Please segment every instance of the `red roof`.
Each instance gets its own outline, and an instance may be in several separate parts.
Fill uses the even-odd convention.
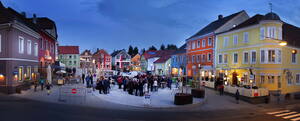
[[[168,55],[166,56],[164,56],[155,61],[154,63],[164,63],[172,56]]]
[[[61,54],[79,54],[79,46],[59,46],[58,49],[58,53]]]

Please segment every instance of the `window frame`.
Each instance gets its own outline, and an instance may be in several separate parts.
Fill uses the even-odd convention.
[[[237,64],[238,62],[238,52],[234,52],[233,55],[233,64]],[[236,59],[236,63],[235,60],[235,55],[237,55]]]
[[[244,32],[243,35],[243,42],[245,43],[249,43],[249,32]],[[247,35],[247,36],[246,37],[246,35]]]
[[[24,37],[20,36],[18,38],[19,52],[19,54],[24,54],[24,44],[25,40]]]

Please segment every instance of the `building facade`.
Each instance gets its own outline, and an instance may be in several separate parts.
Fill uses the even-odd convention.
[[[93,64],[92,54],[90,50],[84,50],[80,55],[80,67],[82,71],[82,73],[87,74],[95,71],[94,62]]]
[[[221,32],[226,31],[234,27],[248,19],[249,17],[245,11],[241,11],[225,17],[221,15],[218,16],[218,20],[212,22],[195,34],[188,39],[186,40],[187,48],[187,76],[195,78],[198,80],[208,81],[209,80],[213,80],[212,77],[214,75],[215,69],[214,59],[215,55],[215,45],[216,33],[220,33]]]
[[[172,76],[176,76],[178,77],[186,75],[186,63],[187,65],[186,60],[186,44],[185,44],[182,46],[172,54],[171,59],[171,72]]]
[[[299,92],[300,88],[300,77],[299,52],[298,54],[300,45],[298,41],[300,36],[299,35],[300,30],[299,28],[284,22],[280,18],[277,14],[271,12],[265,15],[256,15],[232,29],[226,32],[217,35],[217,49],[216,47],[217,57],[216,59],[218,64],[217,68],[218,76],[228,85],[246,85],[255,86],[261,88],[267,88],[272,93],[290,94],[291,93]]]
[[[111,70],[112,68],[112,57],[103,49],[99,49],[101,50],[96,50],[98,51],[94,53],[93,56],[93,60],[95,60],[96,68],[100,70],[100,71],[104,71]]]
[[[113,66],[115,70],[122,71],[129,71],[131,64],[131,56],[127,53],[125,49],[121,50],[114,51],[111,55],[112,57],[112,66]]]
[[[0,1],[0,4],[0,47],[0,91],[6,93],[15,93],[16,89],[20,89],[24,85],[29,82],[36,80],[38,73],[38,50],[39,46],[38,42],[41,37],[39,33],[39,29],[32,23],[26,19],[26,17],[20,14],[14,10],[10,8],[5,8]]]
[[[161,57],[159,59],[154,62],[154,74],[157,75],[166,76],[170,76],[171,74],[171,56],[169,55]]]
[[[58,59],[61,63],[65,64],[66,68],[70,68],[71,69],[76,68],[76,69],[80,68],[80,59],[79,50],[79,46],[59,46],[58,49],[59,56]]]
[[[136,71],[141,71],[141,65],[140,67],[141,63],[141,58],[140,54],[136,54],[131,60],[131,64],[132,66],[131,65],[131,70]]]

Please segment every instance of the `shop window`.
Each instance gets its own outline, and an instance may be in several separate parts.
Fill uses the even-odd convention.
[[[23,76],[24,70],[22,66],[21,65],[18,69],[18,79],[19,81],[23,81]]]
[[[28,79],[31,80],[31,66],[27,66],[27,73],[26,74]]]

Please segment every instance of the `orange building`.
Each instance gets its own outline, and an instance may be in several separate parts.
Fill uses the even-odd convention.
[[[194,35],[190,37],[190,38],[186,40],[187,46],[187,76],[196,78],[199,80],[207,80],[205,81],[211,80],[214,75],[215,69],[215,59],[214,52],[216,43],[215,42],[215,34],[223,32],[235,27],[235,26],[248,19],[249,17],[245,11],[244,10],[239,12],[238,12],[228,16],[224,17],[221,15],[218,16],[218,20],[216,20],[206,26]]]

